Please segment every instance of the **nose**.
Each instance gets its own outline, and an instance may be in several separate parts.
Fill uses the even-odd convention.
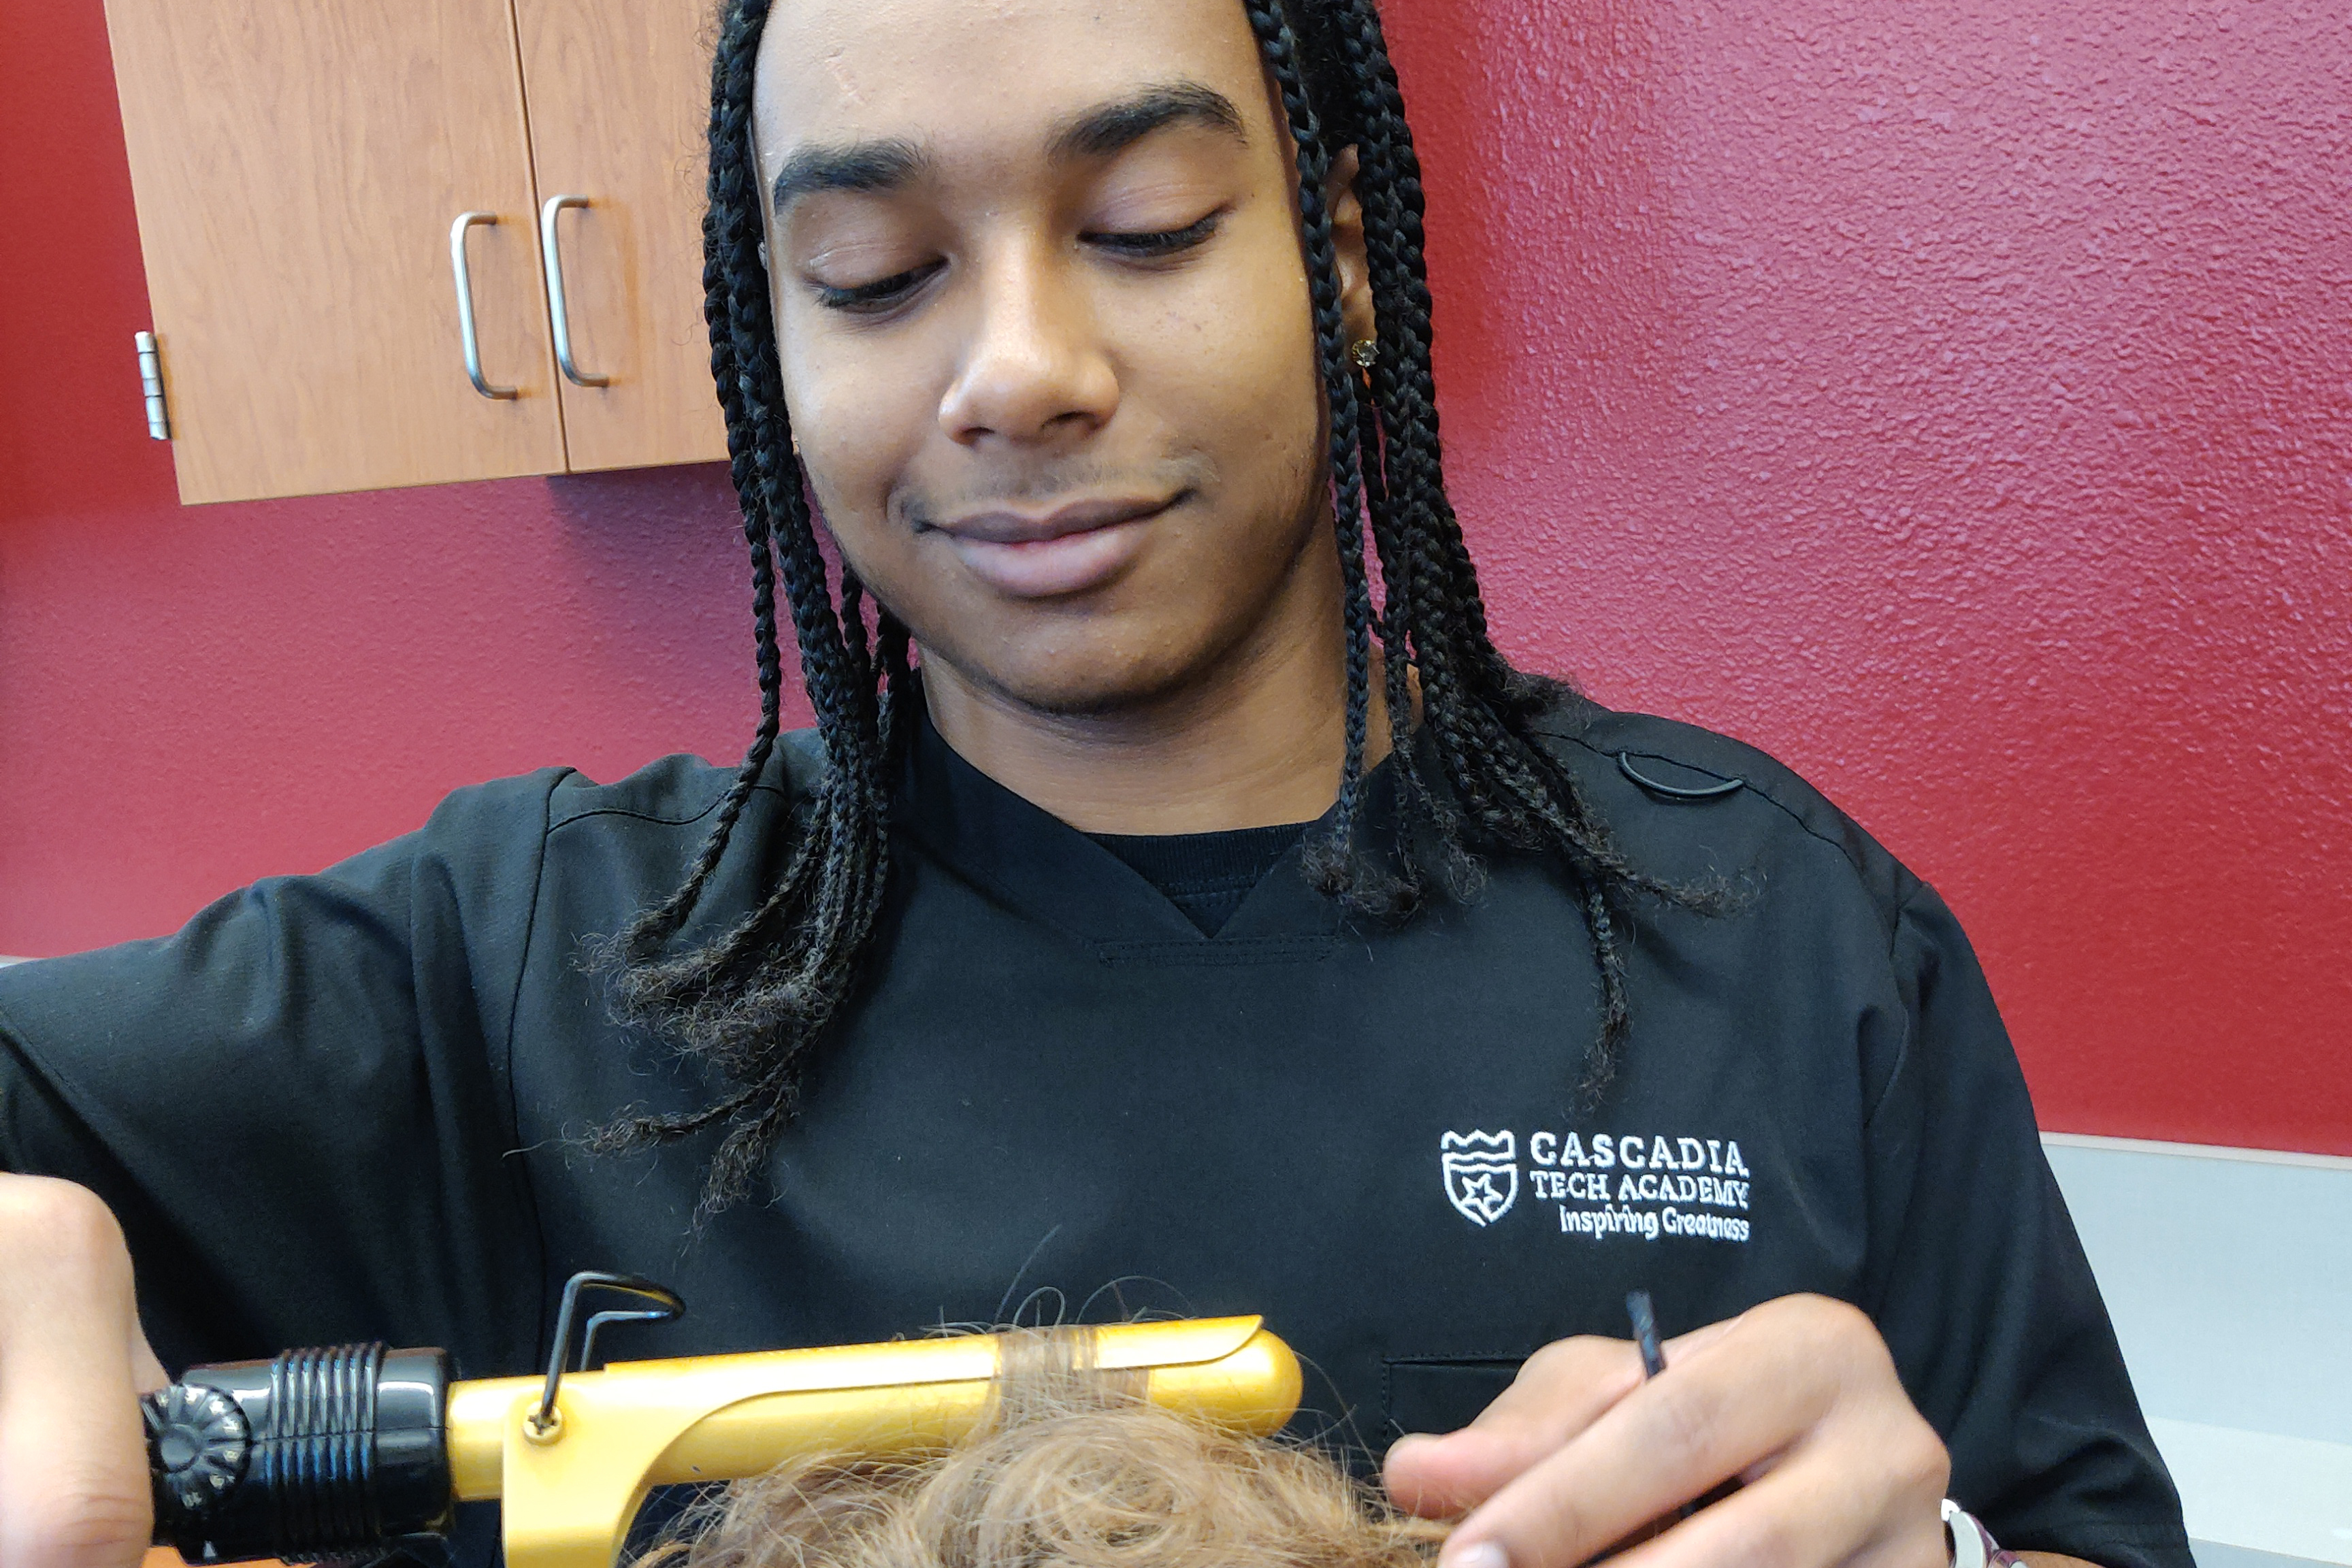
[[[939,406],[940,426],[950,438],[973,447],[996,443],[1017,447],[1062,444],[1091,435],[1111,418],[1120,397],[1119,378],[1098,334],[1096,312],[1073,268],[1045,245],[1007,245],[974,259],[973,310],[960,366]]]

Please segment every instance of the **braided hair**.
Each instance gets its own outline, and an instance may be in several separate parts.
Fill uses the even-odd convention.
[[[1651,879],[1628,863],[1572,773],[1532,737],[1531,723],[1565,689],[1512,668],[1491,642],[1474,565],[1443,486],[1420,168],[1373,0],[1242,0],[1295,146],[1299,226],[1328,418],[1328,464],[1344,596],[1345,752],[1331,826],[1307,845],[1307,873],[1323,891],[1368,914],[1407,918],[1424,892],[1415,841],[1434,845],[1447,886],[1464,894],[1475,883],[1480,851],[1544,856],[1565,876],[1585,914],[1602,1005],[1583,1084],[1593,1094],[1608,1080],[1628,1026],[1625,943],[1632,895],[1707,908],[1709,893]],[[841,1008],[874,933],[890,864],[886,804],[908,728],[908,632],[878,604],[869,632],[863,588],[847,567],[829,580],[787,417],[766,268],[752,127],[753,66],[772,0],[727,0],[713,65],[704,279],[714,372],[751,564],[761,719],[754,740],[684,883],[602,947],[620,1017],[656,1029],[732,1086],[698,1111],[623,1118],[591,1141],[603,1148],[669,1141],[724,1125],[704,1197],[706,1212],[740,1196],[796,1110],[807,1057]],[[707,942],[673,951],[779,741],[782,665],[776,600],[780,575],[826,764],[782,877],[759,908]],[[1370,364],[1360,371],[1346,336],[1332,229],[1330,172],[1335,153],[1353,146],[1378,337]],[[1397,842],[1384,857],[1358,851],[1376,636],[1383,652],[1385,701],[1402,807]],[[1423,752],[1415,752],[1409,669],[1418,676]],[[1384,591],[1375,607],[1364,544],[1369,532]]]

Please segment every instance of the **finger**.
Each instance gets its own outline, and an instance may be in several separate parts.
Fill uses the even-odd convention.
[[[1828,1442],[1801,1441],[1782,1464],[1744,1488],[1614,1560],[1625,1568],[1715,1568],[1725,1563],[1837,1563],[1851,1568],[1943,1568],[1948,1559],[1938,1507],[1949,1468],[1942,1447],[1928,1433],[1926,1443],[1910,1436],[1895,1447],[1875,1440],[1866,1464],[1852,1451],[1864,1434]]]
[[[1570,1568],[1772,1455],[1789,1447],[1813,1426],[1836,1395],[1839,1362],[1814,1324],[1774,1319],[1759,1308],[1622,1398],[1555,1453],[1502,1487],[1455,1530],[1443,1555],[1448,1568]]]
[[[129,1258],[118,1226],[95,1196],[68,1184],[22,1177],[0,1177],[0,1253],[9,1259],[0,1295],[0,1568],[135,1568],[147,1546],[152,1521],[131,1347],[137,1331]]]
[[[1396,1506],[1426,1518],[1451,1515],[1475,1505],[1558,1449],[1643,1381],[1639,1354],[1631,1342],[1584,1336],[1547,1344],[1525,1363],[1511,1385],[1467,1426],[1447,1435],[1408,1435],[1391,1447],[1383,1468],[1383,1482]]]
[[[1600,1414],[1639,1384],[1643,1375],[1637,1351],[1631,1342],[1580,1335],[1547,1345],[1524,1365],[1517,1379],[1469,1426],[1447,1435],[1409,1434],[1391,1447],[1382,1479],[1397,1507],[1423,1517],[1450,1517],[1475,1506],[1588,1426]],[[1711,1323],[1666,1342],[1663,1348],[1669,1366],[1723,1336],[1734,1321]]]
[[[1737,1317],[1713,1322],[1664,1342],[1661,1354],[1668,1366],[1673,1366],[1686,1357],[1718,1341],[1733,1330],[1740,1320]]]

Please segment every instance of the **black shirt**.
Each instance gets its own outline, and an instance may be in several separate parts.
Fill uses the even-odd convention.
[[[1853,1301],[1876,1321],[1912,1398],[1952,1449],[1951,1493],[2012,1547],[2189,1568],[2178,1510],[2037,1137],[2022,1079],[1968,942],[1938,897],[1801,781],[1751,748],[1663,720],[1575,709],[1543,726],[1642,868],[1669,879],[1736,878],[1748,897],[1732,915],[1645,911],[1631,942],[1631,1043],[1600,1108],[1580,1109],[1575,1089],[1596,1023],[1597,983],[1579,905],[1544,863],[1501,858],[1465,902],[1441,898],[1401,928],[1349,917],[1306,884],[1294,845],[1211,936],[1118,856],[979,774],[924,728],[899,790],[887,903],[869,981],[811,1073],[804,1112],[772,1160],[775,1199],[736,1205],[688,1240],[708,1142],[630,1158],[587,1156],[573,1141],[625,1108],[697,1109],[719,1087],[654,1040],[614,1026],[580,946],[678,885],[729,777],[678,757],[606,786],[560,768],[458,792],[420,830],[312,877],[268,879],[209,907],[174,937],[0,971],[0,1165],[78,1179],[110,1202],[132,1242],[146,1325],[167,1365],[364,1337],[451,1347],[467,1376],[522,1372],[540,1361],[562,1279],[585,1267],[648,1274],[682,1290],[688,1317],[614,1344],[616,1357],[856,1342],[1013,1315],[1261,1312],[1311,1363],[1306,1424],[1367,1446],[1466,1421],[1539,1344],[1576,1332],[1623,1336],[1625,1291],[1647,1288],[1670,1334],[1797,1290]],[[803,734],[781,746],[684,940],[738,920],[781,866],[822,752]],[[1368,832],[1390,808],[1377,773]]]

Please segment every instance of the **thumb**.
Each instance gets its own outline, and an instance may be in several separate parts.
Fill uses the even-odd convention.
[[[9,1260],[0,1285],[0,1568],[136,1568],[148,1545],[152,1524],[142,1429],[136,1401],[142,1373],[161,1374],[138,1330],[128,1252],[113,1217],[93,1194],[68,1184],[21,1176],[0,1176],[0,1254]]]

